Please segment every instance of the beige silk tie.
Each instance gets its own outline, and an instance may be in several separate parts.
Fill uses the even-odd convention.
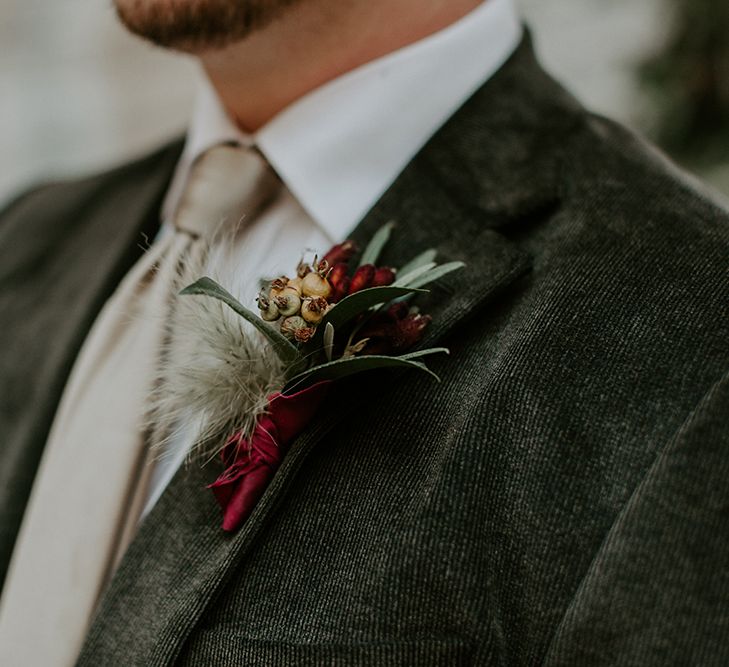
[[[252,149],[221,145],[211,149],[196,160],[175,217],[175,230],[159,238],[130,271],[101,311],[74,365],[50,433],[13,554],[0,605],[0,664],[4,667],[68,667],[75,663],[98,601],[119,557],[132,537],[148,480],[148,443],[145,434],[147,403],[165,335],[165,324],[180,268],[190,256],[206,251],[209,239],[222,225],[237,224],[250,218],[272,196],[279,182],[262,157]]]

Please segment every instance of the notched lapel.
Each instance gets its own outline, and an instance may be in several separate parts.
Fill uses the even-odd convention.
[[[351,235],[363,246],[380,226],[392,219],[397,224],[381,262],[398,267],[426,248],[436,248],[440,262],[462,260],[466,266],[430,288],[432,293],[418,302],[434,319],[421,345],[447,344],[448,336],[530,270],[530,257],[502,233],[505,227],[539,211],[556,212],[559,196],[558,136],[540,137],[546,131],[541,116],[548,105],[560,105],[563,118],[567,103],[557,102],[561,90],[536,65],[527,39],[509,63],[425,146]],[[81,664],[169,665],[176,659],[192,629],[281,504],[310,453],[353,408],[342,392],[334,392],[329,404],[293,444],[268,489],[243,527],[230,537],[220,529],[221,515],[210,492],[205,487],[219,470],[186,469],[179,472],[141,528],[110,585],[82,654]],[[356,380],[364,387],[371,379]]]
[[[125,555],[102,600],[79,659],[78,665],[122,664],[129,665],[165,665],[189,630],[190,621],[199,615],[207,601],[212,583],[217,583],[228,566],[227,557],[232,541],[220,528],[219,511],[212,495],[206,487],[215,477],[215,469],[190,466],[179,471],[154,508],[142,523],[136,536]]]
[[[220,512],[207,486],[220,471],[215,463],[203,469],[194,466],[180,471],[140,529],[109,587],[86,643],[80,665],[112,664],[124,658],[129,665],[167,665],[173,663],[188,635],[235,564],[244,556],[281,502],[310,453],[353,407],[340,396],[333,396],[328,409],[322,412],[293,444],[282,465],[251,516],[237,533],[230,536],[222,532]],[[439,261],[462,260],[466,267],[448,276],[441,285],[435,285],[422,309],[434,317],[423,345],[442,343],[453,329],[529,269],[529,258],[503,236],[483,226],[467,233],[468,243],[452,228],[472,225],[442,191],[423,180],[413,164],[352,234],[362,244],[388,219],[396,222],[391,245],[382,260],[398,266],[426,248],[433,247],[439,251]],[[420,193],[409,194],[416,187]]]
[[[418,254],[431,247],[437,251],[436,260],[441,264],[459,260],[465,265],[441,280],[427,286],[429,293],[418,298],[417,307],[433,317],[420,346],[430,346],[442,342],[456,325],[463,323],[514,280],[529,270],[531,264],[530,257],[500,233],[489,228],[487,217],[467,211],[446,193],[431,171],[423,167],[420,157],[414,161],[355,231],[353,237],[363,246],[378,227],[389,221],[395,222],[392,235],[379,263],[396,267],[401,266]]]

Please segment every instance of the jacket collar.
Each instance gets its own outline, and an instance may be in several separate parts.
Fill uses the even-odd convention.
[[[579,107],[536,65],[528,37],[500,72],[475,95],[419,153],[355,230],[354,239],[364,243],[384,222],[395,220],[397,227],[383,260],[398,266],[427,247],[437,248],[440,261],[463,260],[467,266],[432,291],[423,309],[434,316],[425,345],[446,342],[449,335],[479,309],[506,292],[530,267],[530,257],[507,237],[525,220],[549,216],[560,204],[561,145]],[[165,665],[174,661],[189,634],[233,568],[246,555],[284,499],[296,476],[304,474],[307,457],[331,429],[344,419],[350,409],[339,391],[326,411],[293,444],[282,465],[251,517],[237,533],[229,537],[220,530],[220,515],[211,493],[205,487],[219,471],[192,467],[180,471],[139,530],[107,592],[86,642],[79,664],[108,664],[118,658],[121,643],[130,664]]]

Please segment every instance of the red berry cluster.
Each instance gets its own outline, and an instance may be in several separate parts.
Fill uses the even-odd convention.
[[[430,316],[418,313],[417,309],[410,308],[407,303],[397,302],[385,310],[373,316],[359,332],[360,339],[367,341],[363,351],[367,354],[389,354],[406,350],[420,341],[427,326],[431,320]],[[395,270],[389,267],[379,267],[369,264],[359,266],[350,278],[348,264],[357,249],[351,240],[334,246],[322,259],[332,268],[327,278],[332,287],[332,294],[329,301],[333,303],[348,295],[366,288],[391,285],[395,279]]]
[[[402,302],[397,302],[382,312],[377,314],[369,320],[360,332],[361,337],[368,339],[365,350],[367,354],[389,354],[403,351],[413,346],[421,340],[425,329],[431,321],[431,316],[421,314]]]
[[[332,287],[332,293],[329,299],[330,303],[335,303],[346,296],[367,288],[391,285],[395,279],[395,271],[389,267],[377,267],[372,264],[360,265],[350,277],[349,262],[357,251],[357,247],[354,242],[348,240],[331,248],[321,260],[331,269],[326,278]]]

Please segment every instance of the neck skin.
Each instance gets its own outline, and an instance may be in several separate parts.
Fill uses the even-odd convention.
[[[352,69],[423,38],[451,24],[479,5],[484,0],[334,0],[301,0],[268,26],[244,40],[226,48],[201,54],[200,58],[207,74],[230,115],[245,132],[255,132],[280,111],[306,93]]]

